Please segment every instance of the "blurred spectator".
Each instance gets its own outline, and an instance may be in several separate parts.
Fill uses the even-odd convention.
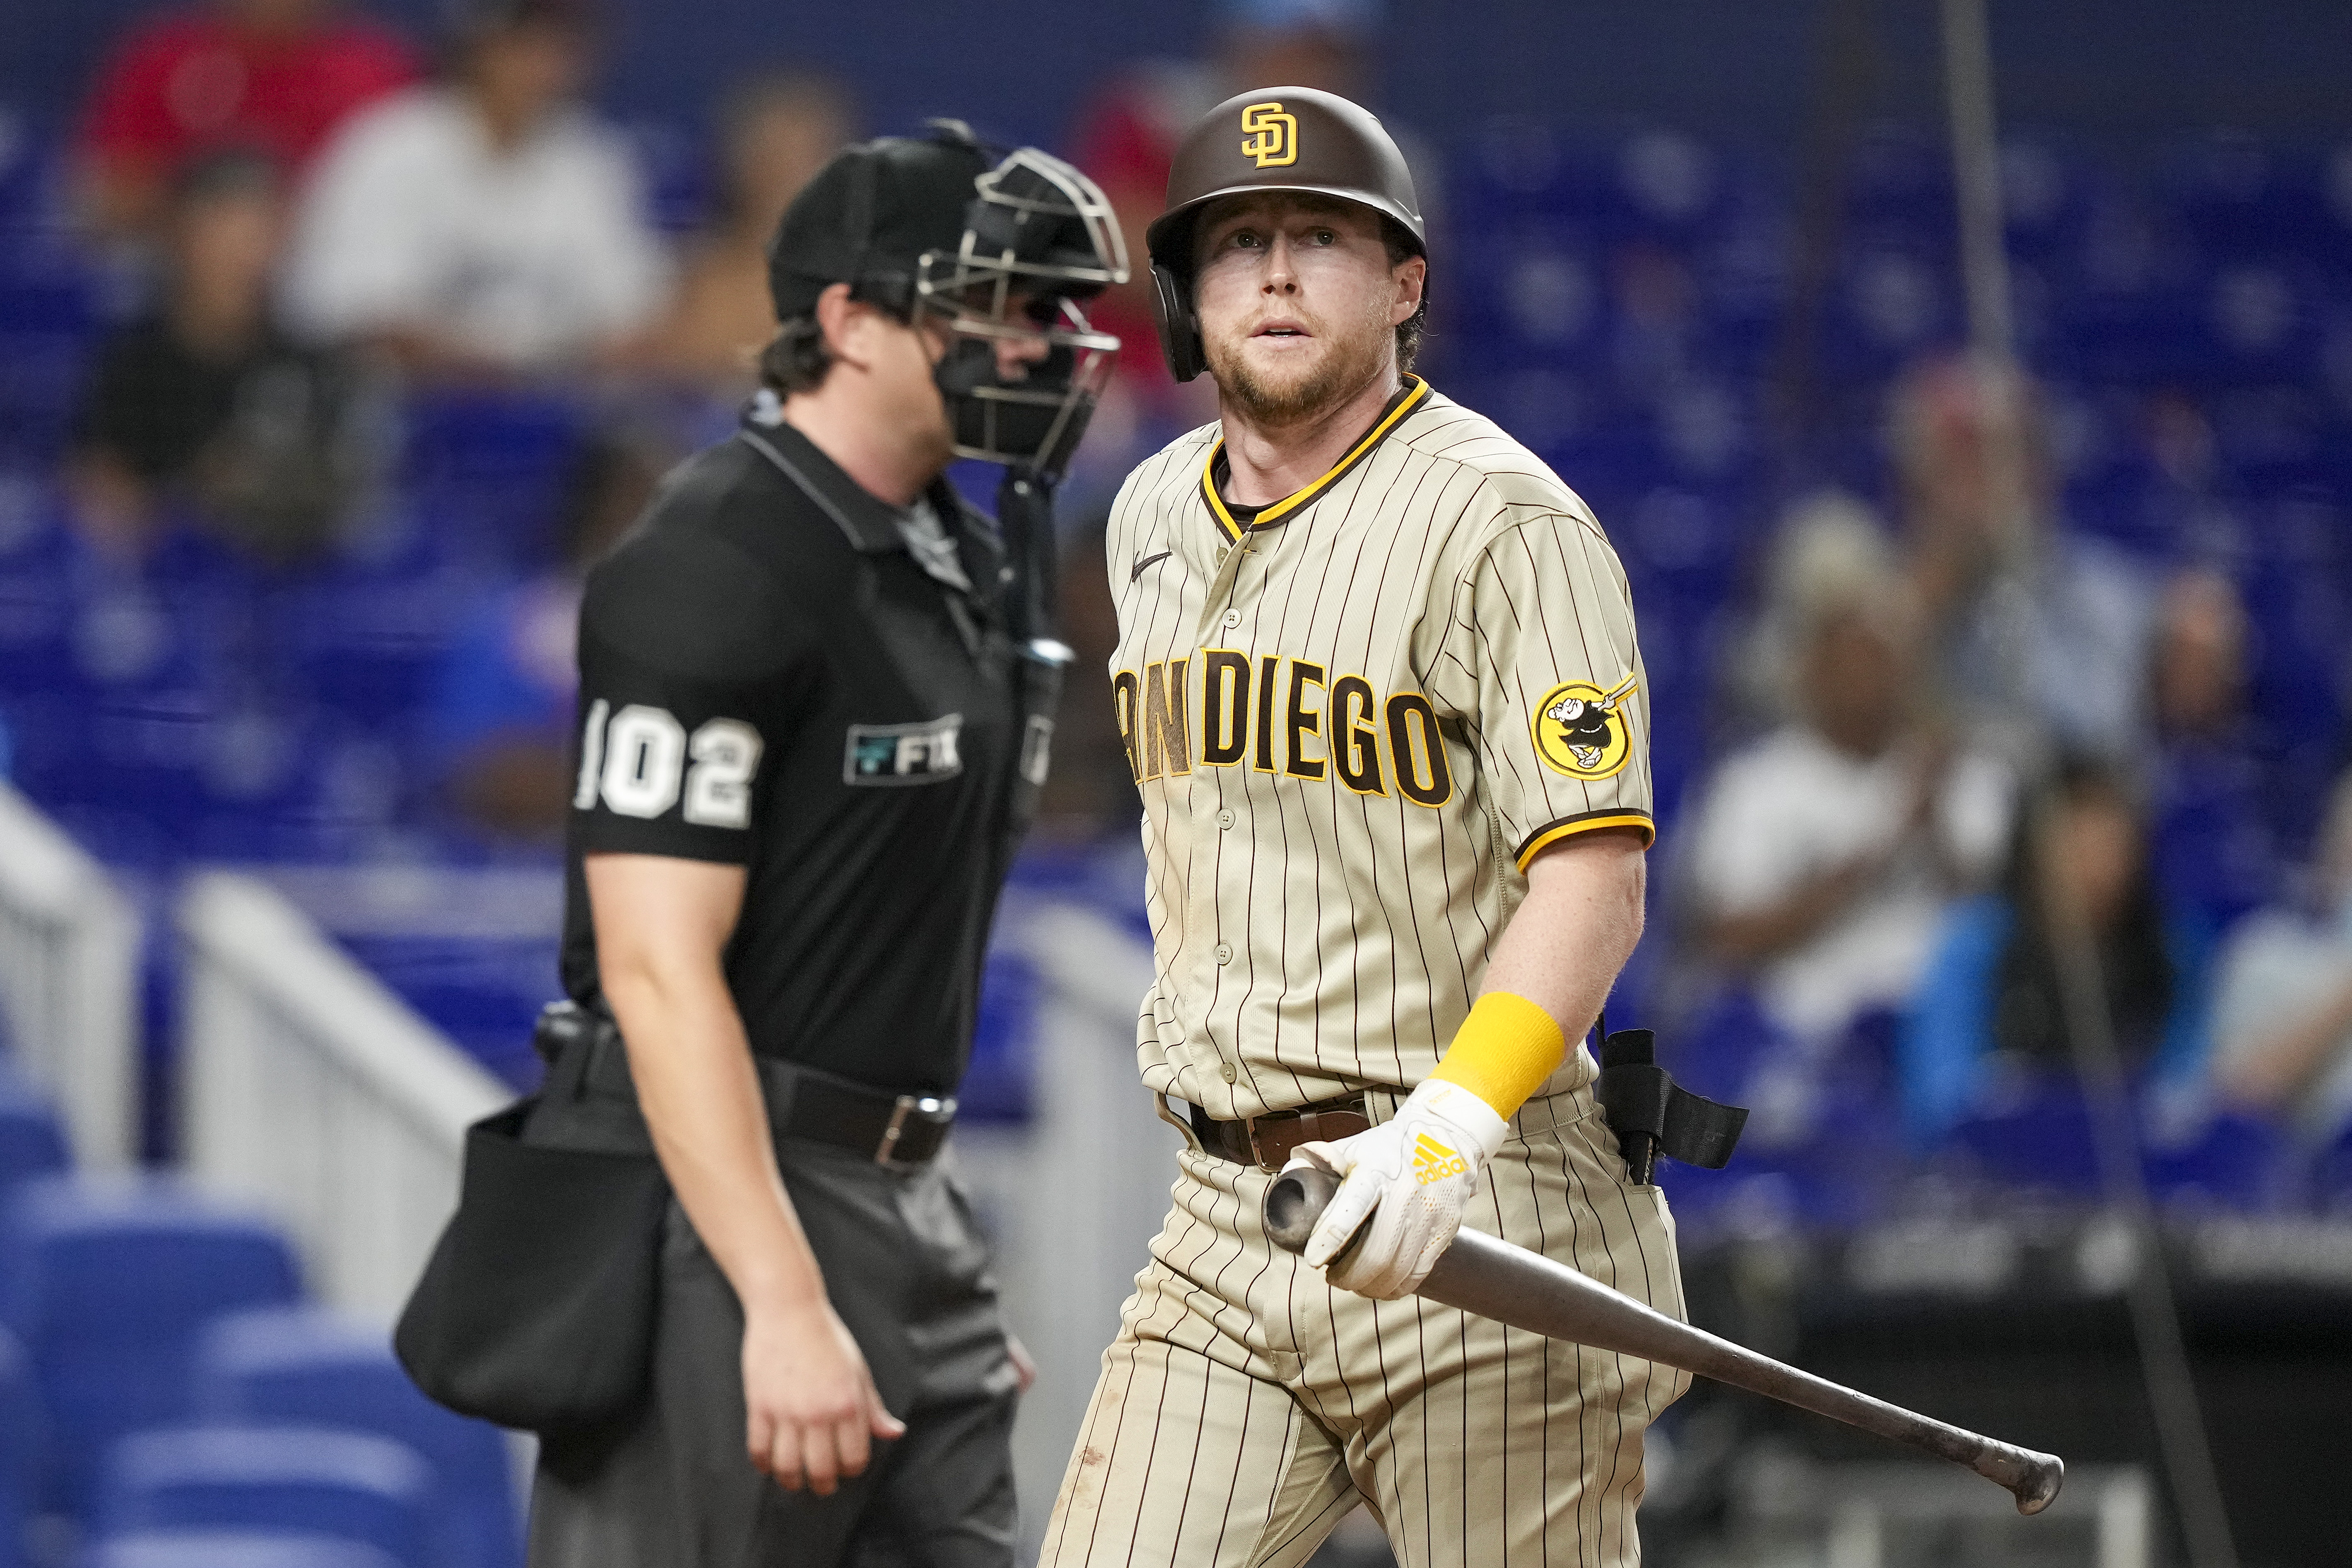
[[[361,379],[347,358],[296,344],[280,328],[271,310],[270,286],[283,231],[284,202],[274,166],[256,154],[217,154],[184,169],[171,195],[162,233],[167,271],[160,307],[152,315],[117,331],[103,342],[82,402],[68,476],[80,528],[101,551],[126,562],[144,554],[174,503],[188,502],[208,529],[268,559],[302,554],[326,537],[368,477],[370,432]]]
[[[224,151],[254,152],[276,160],[289,175],[299,173],[348,115],[415,79],[415,62],[407,46],[395,36],[326,0],[213,0],[200,7],[168,11],[137,25],[100,68],[83,116],[79,150],[86,219],[100,233],[119,236],[144,232],[155,218],[172,180],[190,159]]]
[[[1780,578],[1796,599],[1776,609],[1790,637],[1789,723],[1724,762],[1702,808],[1689,866],[1702,947],[1713,957],[1752,976],[1764,1011],[1801,1042],[1827,1042],[1844,1033],[1862,1013],[1894,1007],[1910,994],[1931,951],[1948,899],[1985,879],[2000,852],[2009,801],[2004,771],[1983,757],[1958,756],[1923,723],[1917,689],[1917,639],[1896,570],[1876,529],[1849,514],[1816,511],[1782,542]]]
[[[2305,906],[2268,909],[2246,920],[2224,948],[2217,994],[2215,1084],[2223,1100],[2257,1113],[2284,1116],[2314,1142],[2331,1136],[2352,1119],[2352,773],[2335,787]]]
[[[757,79],[737,93],[724,119],[720,197],[713,226],[688,248],[669,312],[647,338],[646,363],[659,375],[736,403],[757,387],[756,357],[778,331],[768,279],[766,250],[781,213],[804,184],[854,135],[854,114],[847,91],[829,77],[795,75]]]
[[[551,838],[561,833],[571,795],[570,759],[577,679],[576,634],[582,588],[588,569],[636,521],[676,455],[666,444],[638,432],[605,432],[587,443],[571,477],[563,510],[563,559],[555,568],[498,595],[460,635],[446,660],[429,731],[447,760],[445,776],[448,804],[468,825],[498,837]]]
[[[593,62],[584,0],[469,0],[445,82],[410,89],[355,118],[323,155],[299,219],[289,296],[303,325],[323,336],[373,339],[414,372],[443,378],[493,381],[593,363],[646,323],[664,300],[666,258],[644,216],[637,171],[620,139],[593,121],[577,100]]]
[[[1943,698],[1955,710],[2000,732],[2031,721],[2047,725],[2063,746],[2121,760],[2139,757],[2146,741],[2145,688],[2150,614],[2148,589],[2112,549],[2060,528],[2046,414],[2037,390],[2016,373],[1958,358],[1931,363],[1910,374],[1895,393],[1892,439],[1914,580]],[[2026,594],[2014,605],[2003,590],[2005,513],[2013,504],[2021,531],[2019,565],[2029,574]]]
[[[2200,569],[2183,573],[2168,584],[2159,605],[2150,683],[2158,742],[2153,851],[2158,882],[2168,896],[2198,910],[2219,931],[2271,898],[2276,854],[2261,803],[2262,770],[2245,707],[2248,658],[2246,614],[2235,585],[2217,573]]]
[[[2092,935],[2117,1048],[2126,1065],[2150,1088],[2174,1092],[2192,1086],[2208,1065],[2210,1039],[2210,941],[2201,925],[2161,899],[2149,870],[2146,823],[2123,775],[2105,762],[2072,757],[2060,765],[2049,810],[2048,857],[2042,855],[2032,814],[2020,813],[2001,887],[1955,908],[1897,1042],[1900,1096],[1907,1130],[1916,1142],[1929,1145],[1969,1114],[1995,1108],[2036,1082],[2071,1076],[2074,1052],[2065,1020],[2058,961],[2044,911],[2052,904],[2078,910]]]

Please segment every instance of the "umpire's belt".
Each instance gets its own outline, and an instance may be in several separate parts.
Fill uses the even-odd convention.
[[[1361,1092],[1240,1121],[1216,1121],[1197,1106],[1190,1107],[1190,1123],[1204,1152],[1235,1163],[1279,1171],[1298,1146],[1310,1142],[1334,1141],[1365,1131],[1373,1125],[1367,1094]]]
[[[953,1098],[890,1093],[790,1062],[754,1056],[754,1063],[774,1135],[848,1148],[887,1166],[917,1167],[932,1160],[943,1148],[958,1108]],[[534,1044],[551,1065],[561,1051],[583,1048],[592,1053],[582,1080],[592,1091],[635,1097],[624,1045],[615,1022],[599,1013],[560,1002],[543,1010]]]
[[[953,1098],[904,1094],[895,1095],[784,1062],[755,1058],[778,1135],[826,1142],[870,1155],[879,1164],[909,1167],[927,1163],[943,1149],[958,1107]]]

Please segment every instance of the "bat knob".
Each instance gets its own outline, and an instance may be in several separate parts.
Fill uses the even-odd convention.
[[[1988,1449],[1972,1468],[2013,1493],[2020,1513],[2032,1516],[2044,1510],[2057,1497],[2063,1481],[2064,1465],[2057,1456],[2002,1444],[1988,1444]]]
[[[1285,1171],[1268,1188],[1263,1202],[1263,1218],[1267,1236],[1275,1244],[1294,1255],[1302,1252],[1322,1215],[1340,1186],[1339,1176],[1308,1165]]]

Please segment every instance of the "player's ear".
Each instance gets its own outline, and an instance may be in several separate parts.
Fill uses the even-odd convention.
[[[1391,326],[1400,325],[1409,319],[1422,307],[1428,264],[1423,257],[1409,256],[1392,267],[1391,276],[1398,288],[1398,297],[1391,310]]]

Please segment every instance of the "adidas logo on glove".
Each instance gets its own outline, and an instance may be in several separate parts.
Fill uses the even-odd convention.
[[[1451,1177],[1468,1174],[1468,1163],[1454,1151],[1439,1142],[1424,1131],[1416,1138],[1412,1162],[1419,1182],[1423,1185]]]

